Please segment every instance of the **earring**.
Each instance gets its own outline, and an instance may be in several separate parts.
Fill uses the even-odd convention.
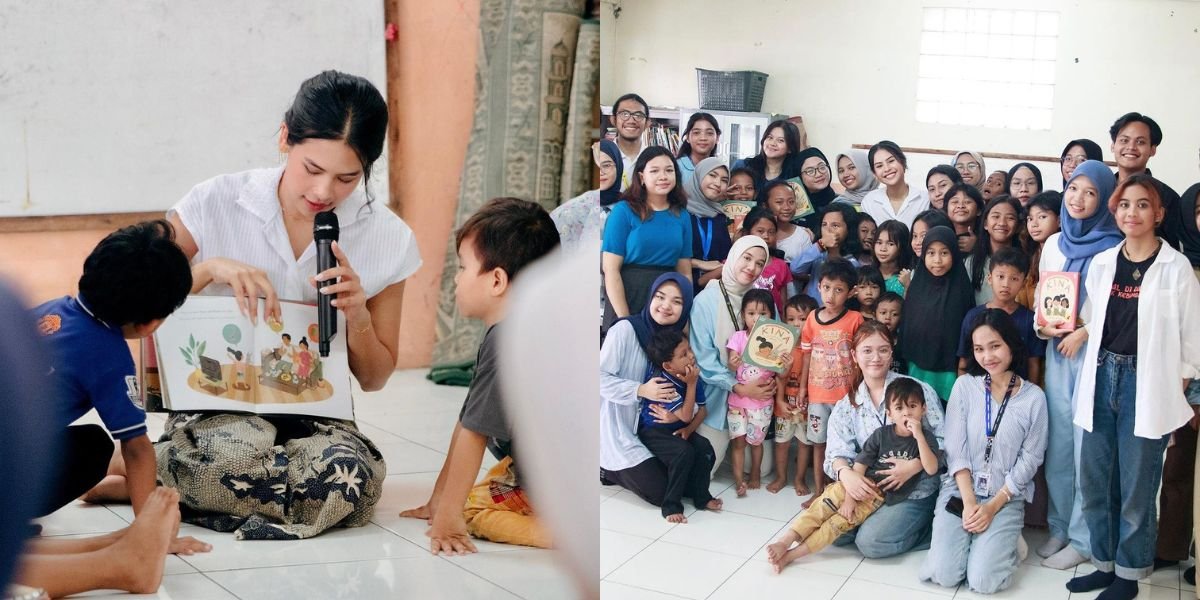
[[[286,162],[286,156],[287,156],[284,152],[280,151],[279,154],[279,163],[282,164]]]

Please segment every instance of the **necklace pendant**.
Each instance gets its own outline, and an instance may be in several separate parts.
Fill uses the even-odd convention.
[[[1136,281],[1140,280],[1142,274],[1140,270],[1141,269],[1135,269],[1135,270],[1132,275],[1135,280]]]

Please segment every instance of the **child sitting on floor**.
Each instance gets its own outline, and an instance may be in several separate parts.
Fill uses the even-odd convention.
[[[432,527],[425,534],[431,538],[431,553],[464,554],[477,551],[469,536],[498,542],[549,548],[551,541],[545,528],[537,521],[518,480],[512,458],[512,438],[504,412],[498,370],[499,353],[497,331],[506,311],[506,302],[514,277],[525,267],[556,249],[560,241],[556,226],[545,210],[536,204],[513,198],[494,198],[472,215],[457,233],[456,242],[460,264],[455,280],[455,302],[462,316],[482,319],[487,329],[477,355],[475,373],[454,430],[446,458],[429,500],[423,506],[401,512],[399,516],[427,519]],[[486,447],[499,461],[478,484],[473,485]]]
[[[909,460],[919,456],[925,476],[933,477],[939,472],[938,448],[935,434],[922,428],[922,419],[926,411],[923,389],[914,379],[897,377],[885,390],[887,417],[893,422],[893,427],[879,427],[867,440],[855,459],[853,469],[879,483],[884,477],[878,472],[893,469],[892,460]],[[777,574],[795,559],[820,551],[840,536],[861,524],[882,505],[903,502],[923,477],[920,473],[897,489],[886,493],[885,497],[873,496],[860,501],[847,494],[840,481],[829,484],[820,498],[791,523],[787,532],[767,549],[768,559]]]
[[[710,474],[715,458],[714,450],[707,439],[695,432],[707,415],[703,384],[686,334],[680,329],[664,328],[656,332],[646,352],[650,365],[646,379],[648,383],[662,377],[673,386],[676,394],[671,400],[659,401],[642,398],[639,416],[638,438],[667,468],[667,486],[660,512],[671,523],[687,523],[681,500],[683,496],[691,497],[697,509],[719,511],[724,503],[709,494]]]

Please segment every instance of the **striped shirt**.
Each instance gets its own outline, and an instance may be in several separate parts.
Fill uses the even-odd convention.
[[[999,428],[995,433],[990,462],[987,466],[991,479],[991,491],[993,495],[999,491],[1003,482],[1014,497],[1023,497],[1026,502],[1032,502],[1034,491],[1032,480],[1038,467],[1042,464],[1047,442],[1047,410],[1045,396],[1041,388],[1027,381],[1022,381],[1021,386],[1010,399]],[[987,442],[985,427],[986,412],[984,380],[982,376],[963,376],[958,378],[952,390],[946,414],[945,449],[948,466],[947,485],[952,485],[954,474],[967,468],[973,475],[985,468],[984,458]],[[992,397],[991,422],[995,422],[1003,397]]]
[[[307,282],[317,271],[315,244],[311,243],[296,260],[282,216],[277,190],[283,170],[281,166],[218,176],[198,184],[169,211],[168,215],[177,214],[194,239],[199,250],[192,260],[193,265],[211,258],[225,257],[262,269],[281,299],[311,303],[317,300],[317,290]],[[385,288],[412,275],[422,263],[412,230],[388,208],[377,203],[368,206],[361,186],[335,209],[340,229],[339,243],[351,266],[361,279],[366,296],[373,297]],[[203,295],[233,295],[230,285],[211,283],[199,293]]]

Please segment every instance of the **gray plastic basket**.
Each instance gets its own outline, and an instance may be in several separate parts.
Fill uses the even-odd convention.
[[[768,74],[756,71],[715,71],[696,68],[700,108],[705,109],[750,112],[760,112]]]

